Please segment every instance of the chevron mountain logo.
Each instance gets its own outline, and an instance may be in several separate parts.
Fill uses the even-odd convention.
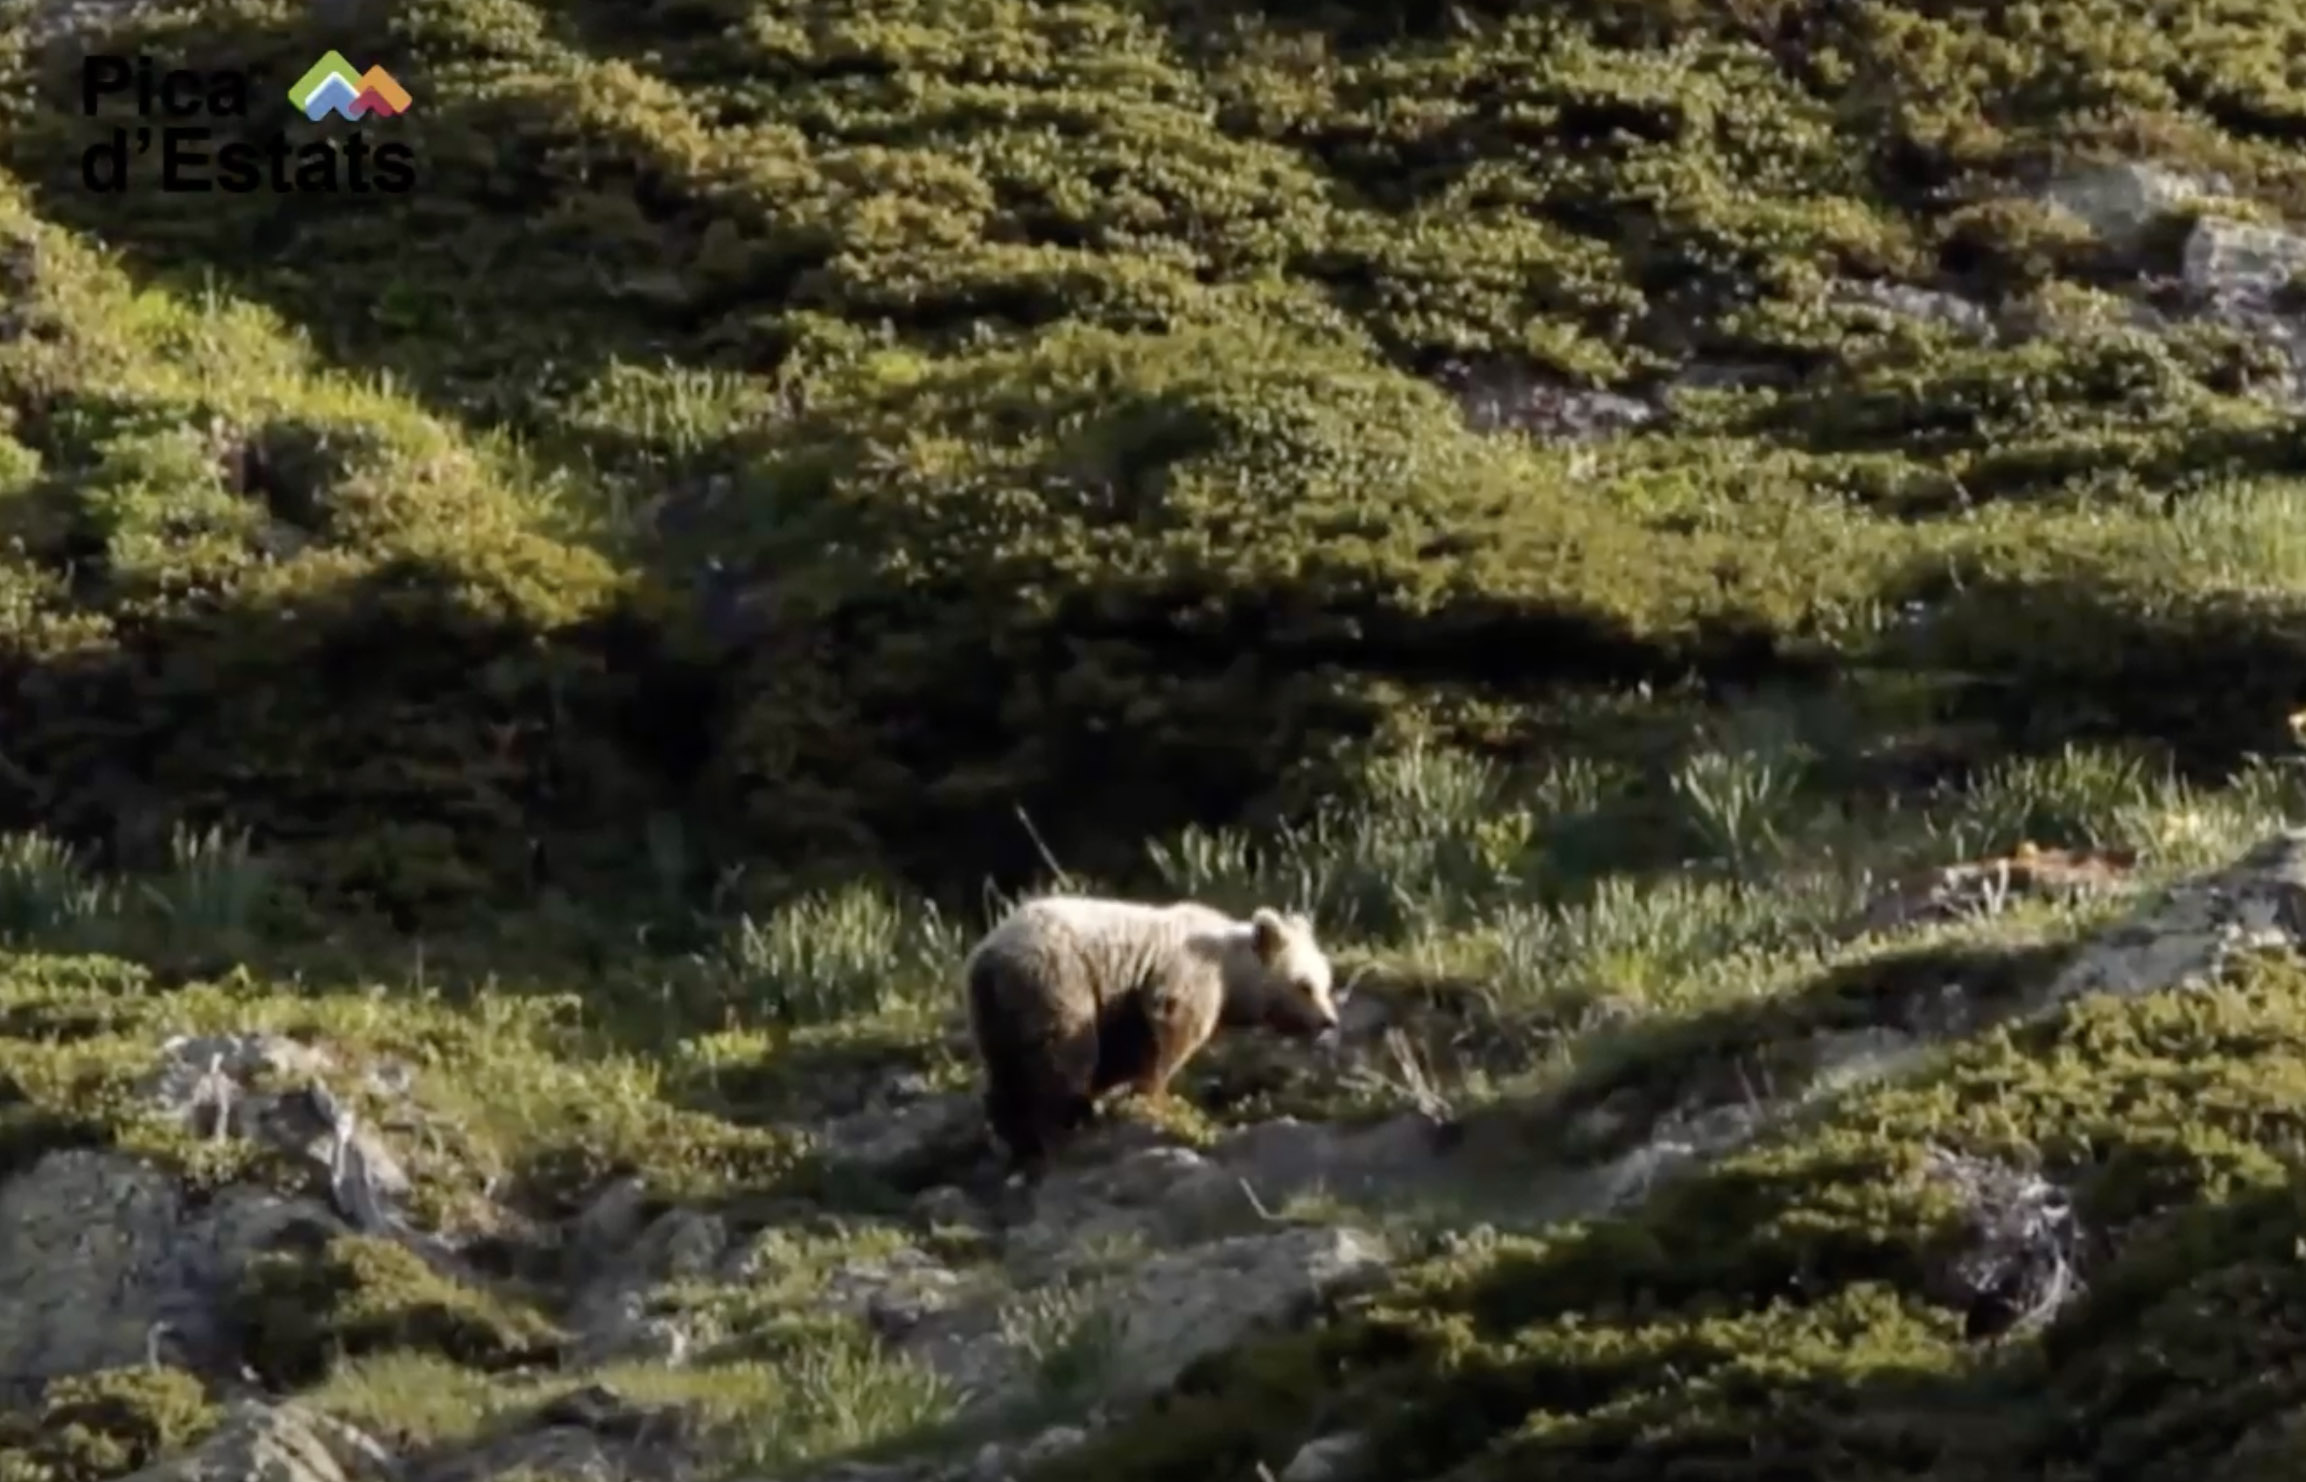
[[[302,118],[283,115],[276,105],[255,106],[255,99],[277,98],[281,75],[257,68],[212,67],[194,70],[146,55],[87,55],[82,61],[79,111],[87,133],[80,168],[85,189],[111,196],[150,189],[162,194],[405,194],[416,188],[421,168],[415,141],[404,132],[368,124],[405,113],[412,105],[408,91],[382,67],[356,72],[339,51],[330,51],[287,91]],[[353,124],[349,128],[322,128],[323,138],[306,123],[320,123],[332,114]],[[404,133],[404,138],[371,138],[371,134]]]
[[[411,95],[381,66],[372,66],[364,73],[356,71],[341,53],[331,49],[288,89],[288,98],[309,120],[318,121],[332,112],[351,122],[373,116],[390,117],[406,112],[411,105]]]

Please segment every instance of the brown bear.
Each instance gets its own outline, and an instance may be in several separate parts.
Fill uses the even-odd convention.
[[[971,1027],[986,1072],[984,1104],[988,1120],[1020,1171],[1036,1175],[1059,1140],[1089,1122],[1102,1095],[1124,1085],[1157,1104],[1177,1071],[1219,1028],[1260,1026],[1300,1038],[1327,1035],[1339,1024],[1330,962],[1306,917],[1260,908],[1246,921],[1198,903],[1157,904],[1075,896],[1047,896],[1024,903],[993,928],[970,953],[963,969]]]

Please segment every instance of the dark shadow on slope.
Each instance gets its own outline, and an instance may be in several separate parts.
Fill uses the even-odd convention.
[[[1957,514],[1992,502],[2056,500],[2072,489],[2100,489],[2117,476],[2167,504],[2228,480],[2295,473],[2305,464],[2294,419],[2269,420],[2260,382],[2279,368],[2262,361],[2263,350],[2238,336],[2230,344],[2147,341],[2101,331],[2001,348],[1965,350],[1930,362],[1911,357],[1833,370],[1757,416],[1748,429],[1822,455],[1896,453],[1912,461],[1913,471],[1901,483],[1865,490],[1869,506],[1907,519]]]
[[[678,676],[637,617],[611,609],[561,631],[541,632],[489,611],[473,576],[406,557],[293,602],[123,624],[115,646],[44,661],[19,652],[0,662],[1,707],[18,781],[0,801],[0,821],[92,846],[107,869],[152,870],[174,823],[245,826],[318,896],[369,907],[407,926],[435,912],[460,913],[517,903],[544,887],[627,877],[635,826],[652,806],[678,807],[682,780],[674,758],[696,746],[681,730],[706,718],[668,713],[666,687]]]
[[[2247,756],[2287,750],[2286,717],[2306,692],[2306,606],[2279,592],[2189,589],[2197,571],[2168,547],[2133,560],[2039,553],[2039,568],[2025,555],[1999,558],[2020,571],[1956,573],[1942,561],[1922,563],[1884,595],[1888,604],[1908,607],[1913,620],[1878,641],[1869,659],[1886,670],[1938,674],[1947,680],[1946,719],[1984,723],[2012,752],[2041,754],[2069,742],[2145,743],[2168,752],[2183,774],[2221,779]]]
[[[1469,1144],[1485,1157],[1531,1158],[1565,1168],[1595,1166],[1649,1142],[1662,1117],[1696,1117],[1712,1109],[1782,1104],[1802,1092],[1840,1043],[1855,1052],[1947,1043],[1991,1028],[2026,1012],[2076,950],[2072,943],[1938,943],[1886,947],[1874,955],[1836,965],[1798,989],[1714,1008],[1686,1019],[1635,1027],[1589,1040],[1579,1071],[1559,1089],[1532,1103],[1507,1102],[1473,1116]]]

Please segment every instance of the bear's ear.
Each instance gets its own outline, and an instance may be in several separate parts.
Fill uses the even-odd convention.
[[[1253,948],[1260,960],[1270,963],[1280,955],[1288,940],[1288,928],[1282,917],[1269,908],[1260,907],[1253,914],[1251,920],[1251,936]]]

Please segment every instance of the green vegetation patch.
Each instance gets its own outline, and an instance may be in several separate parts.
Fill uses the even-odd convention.
[[[248,826],[321,901],[429,923],[541,892],[629,900],[639,858],[692,895],[740,861],[768,886],[826,887],[854,869],[894,865],[948,900],[1045,863],[1014,816],[1022,804],[1068,867],[1127,877],[1136,839],[1194,821],[1293,813],[1338,784],[1343,751],[1433,733],[1527,754],[1638,684],[1824,680],[1861,694],[1921,683],[1968,733],[1957,762],[2084,737],[2157,738],[2213,771],[2266,744],[2306,673],[2297,615],[2297,431],[2274,350],[2231,328],[2141,325],[2130,301],[2200,215],[2306,206],[2275,77],[2296,17],[2264,5],[2189,14],[2185,42],[2110,4],[2051,21],[1982,7],[1730,5],[1598,0],[1537,16],[1474,7],[1450,27],[1380,8],[1072,4],[756,5],[672,13],[426,0],[329,43],[388,58],[424,102],[391,124],[428,176],[405,196],[99,195],[80,190],[68,58],[15,47],[4,265],[17,334],[0,343],[0,577],[15,684],[0,809],[147,863],[176,824]],[[110,18],[103,45],[194,64],[301,68],[323,38],[256,0],[207,0]],[[2048,173],[2126,156],[2201,173],[2135,241],[2101,241],[2039,195]],[[1489,398],[1510,427],[1592,384],[1649,395],[1660,416],[1572,449],[1471,430],[1462,403]],[[692,822],[670,865],[643,838],[650,816]],[[106,265],[41,220],[99,233],[122,254]]]
[[[104,1482],[136,1472],[203,1440],[222,1417],[196,1377],[165,1366],[102,1371],[52,1380],[36,1406],[22,1414],[0,1413],[0,1477],[10,1482]]]
[[[538,786],[558,747],[518,717],[551,693],[571,719],[607,695],[604,651],[541,653],[539,635],[595,630],[612,619],[625,584],[605,560],[560,532],[549,489],[384,389],[321,369],[260,309],[136,290],[59,232],[31,223],[12,189],[0,213],[21,276],[10,311],[41,327],[0,345],[0,396],[23,467],[0,506],[0,582],[10,594],[0,659],[10,676],[7,809],[136,868],[162,864],[172,829],[237,819],[275,846],[293,878],[334,904],[394,911],[487,887],[475,840],[550,811]],[[555,788],[598,773],[597,741],[562,737],[591,756]],[[151,757],[129,782],[119,764],[132,751]]]
[[[486,1217],[482,1189],[495,1188],[532,1214],[567,1214],[610,1178],[645,1168],[663,1198],[709,1200],[772,1190],[806,1167],[806,1143],[796,1132],[730,1121],[684,1104],[665,1089],[661,1065],[606,1047],[584,1027],[576,1001],[501,993],[476,1003],[365,991],[293,993],[246,976],[159,992],[146,970],[113,959],[0,955],[0,1142],[9,1168],[22,1168],[59,1146],[115,1146],[218,1183],[247,1175],[312,1179],[249,1141],[212,1142],[163,1114],[150,1088],[166,1040],[175,1034],[278,1035],[315,1047],[337,1065],[329,1090],[363,1111],[415,1117],[422,1133],[395,1150],[409,1166],[420,1214],[454,1222]],[[378,1064],[412,1071],[406,1102],[396,1104],[361,1073]]]
[[[249,1360],[270,1383],[300,1389],[325,1378],[333,1361],[383,1351],[436,1353],[464,1367],[484,1371],[552,1361],[561,1338],[544,1318],[499,1294],[475,1290],[437,1272],[409,1248],[383,1239],[342,1235],[317,1252],[278,1252],[261,1257],[249,1270],[233,1307]]]

